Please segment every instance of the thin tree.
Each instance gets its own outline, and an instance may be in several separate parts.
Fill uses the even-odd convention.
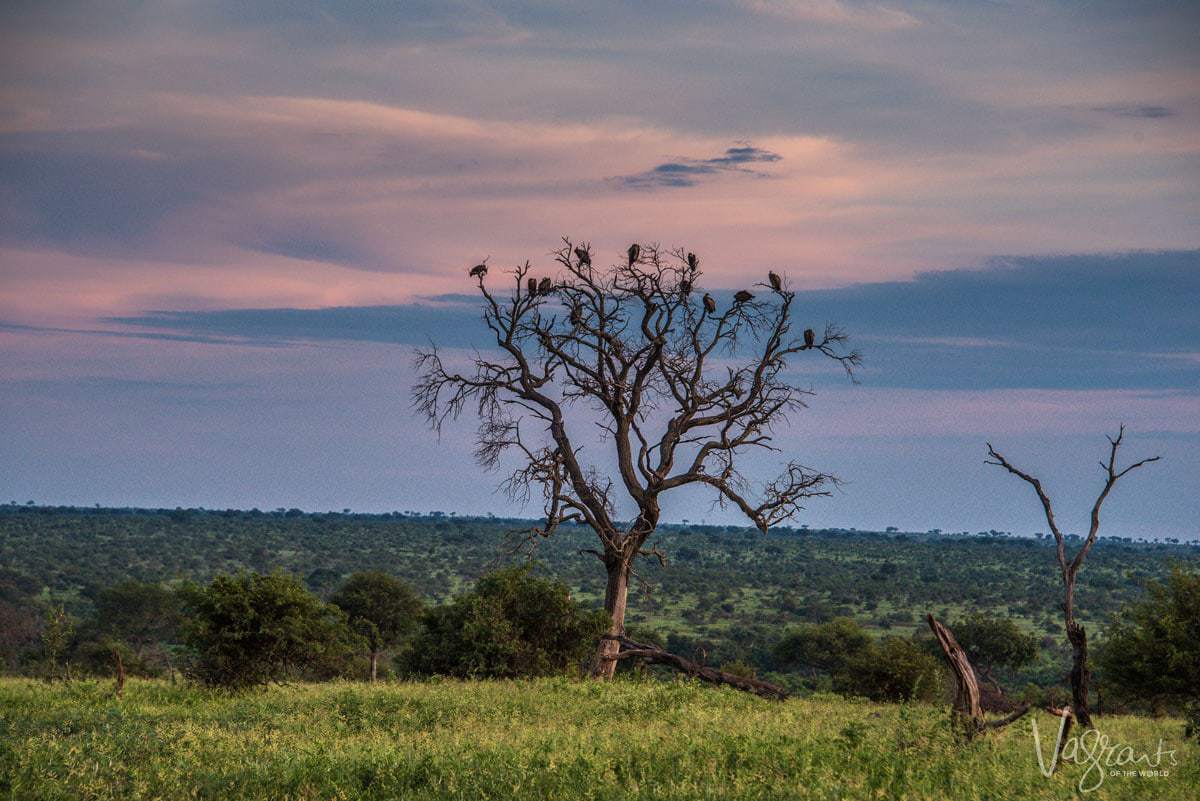
[[[607,575],[604,607],[611,619],[608,635],[599,644],[591,667],[594,677],[612,677],[623,637],[630,578],[638,556],[661,553],[644,547],[660,522],[664,495],[690,486],[711,489],[720,507],[733,506],[763,531],[797,514],[805,498],[829,494],[835,478],[790,460],[778,477],[756,488],[741,473],[741,457],[750,451],[774,450],[772,432],[812,394],[786,372],[793,359],[809,351],[838,361],[848,372],[861,361],[858,353],[845,350],[846,335],[830,324],[819,337],[810,329],[793,334],[793,294],[776,273],[755,287],[762,298],[743,288],[722,311],[711,294],[698,297],[699,264],[694,254],[634,244],[614,267],[593,267],[591,246],[565,240],[554,255],[559,275],[535,278],[528,262],[512,270],[511,293],[489,289],[485,263],[470,270],[482,299],[483,319],[495,345],[461,373],[444,361],[435,346],[418,353],[414,404],[436,430],[471,406],[481,418],[475,454],[482,466],[495,469],[506,455],[515,455],[519,465],[502,485],[514,499],[525,500],[536,490],[544,502],[544,522],[529,533],[530,541],[550,536],[564,523],[584,524],[594,531],[601,547],[590,552],[602,561]],[[583,446],[595,431],[616,475],[606,474]],[[634,513],[630,522],[618,518],[618,504]]]
[[[368,647],[370,682],[376,682],[380,656],[385,649],[394,647],[416,628],[423,606],[421,599],[405,582],[381,571],[366,571],[353,574],[330,598],[330,602],[346,613],[351,628],[364,638]]]
[[[1042,505],[1046,519],[1056,543],[1056,555],[1064,590],[1063,608],[1066,631],[1073,655],[1070,683],[1072,694],[1071,708],[1075,719],[1080,725],[1089,728],[1093,727],[1088,700],[1090,677],[1086,633],[1083,625],[1076,620],[1074,599],[1077,577],[1087,555],[1097,539],[1102,505],[1117,482],[1128,473],[1160,458],[1156,456],[1145,459],[1118,470],[1116,465],[1118,452],[1123,440],[1125,430],[1122,424],[1116,438],[1108,437],[1110,445],[1108,460],[1100,464],[1105,473],[1105,483],[1091,509],[1089,532],[1074,556],[1068,558],[1064,536],[1057,524],[1050,500],[1038,479],[1016,468],[988,443],[989,458],[985,463],[1001,467],[1032,485]]]

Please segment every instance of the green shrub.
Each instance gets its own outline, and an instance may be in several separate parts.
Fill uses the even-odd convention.
[[[774,656],[781,666],[800,670],[810,673],[835,673],[841,671],[849,661],[857,657],[872,646],[870,637],[856,621],[842,616],[825,623],[803,625],[783,637],[774,647]]]
[[[860,651],[846,662],[842,668],[834,674],[834,686],[839,692],[863,696],[875,701],[928,700],[938,697],[942,690],[943,673],[940,662],[917,644],[909,640],[888,636],[878,643]]]
[[[567,585],[534,576],[527,565],[498,571],[481,578],[475,589],[425,613],[421,630],[412,645],[408,660],[410,669],[418,674],[502,678],[543,676],[574,671],[591,652],[609,623],[603,611],[589,610],[572,600]]]
[[[950,628],[957,641],[966,653],[972,664],[985,678],[991,678],[994,669],[1018,669],[1032,663],[1037,658],[1039,642],[1036,636],[1027,634],[1010,618],[981,614],[976,614],[950,624]]]
[[[1152,706],[1200,709],[1200,572],[1173,569],[1166,583],[1152,582],[1148,585],[1146,597],[1125,607],[1108,628],[1106,641],[1099,647],[1099,663],[1104,686],[1113,688],[1122,699],[1144,703]]]
[[[293,577],[279,573],[266,574],[244,573],[218,576],[207,587],[187,587],[183,595],[189,617],[185,626],[185,641],[191,653],[190,675],[206,684],[234,688],[264,685],[291,675],[310,675],[323,678],[343,673],[353,651],[361,649],[361,641],[349,630],[343,611],[314,597]]]

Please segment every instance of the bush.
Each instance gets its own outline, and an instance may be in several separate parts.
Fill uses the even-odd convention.
[[[985,678],[990,678],[994,669],[1018,669],[1031,664],[1037,657],[1039,644],[1038,637],[1026,633],[1010,618],[976,614],[951,624],[950,629],[974,666]]]
[[[735,660],[720,665],[719,670],[726,673],[743,678],[752,679],[757,679],[757,672],[754,667],[741,660]]]
[[[565,584],[534,576],[527,565],[502,570],[481,578],[473,591],[460,596],[445,605],[428,610],[423,617],[423,627],[413,643],[409,658],[409,669],[420,674],[505,678],[541,676],[573,671],[590,655],[602,633],[608,629],[608,619],[603,611],[587,609],[573,601]]]
[[[774,655],[778,663],[782,666],[814,673],[834,673],[843,669],[848,662],[871,647],[871,639],[856,621],[841,616],[826,623],[807,624],[784,636],[775,646]]]
[[[889,636],[854,655],[834,676],[834,686],[839,692],[863,696],[876,701],[932,700],[941,694],[943,675],[940,662],[917,644],[909,640]]]
[[[1126,606],[1109,627],[1106,640],[1099,649],[1099,661],[1105,686],[1114,688],[1122,699],[1140,702],[1159,707],[1173,707],[1194,713],[1200,706],[1200,573],[1174,568],[1166,583],[1150,582],[1145,599]]]
[[[304,672],[323,678],[342,672],[353,650],[362,650],[362,645],[349,629],[343,612],[311,595],[294,577],[282,574],[242,573],[230,576],[218,576],[206,587],[188,587],[182,593],[189,616],[185,628],[185,641],[192,655],[191,675],[208,685],[236,688],[262,685]]]

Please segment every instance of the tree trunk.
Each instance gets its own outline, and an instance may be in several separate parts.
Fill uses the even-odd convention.
[[[1095,728],[1090,715],[1088,695],[1091,672],[1087,664],[1088,655],[1086,633],[1083,626],[1069,618],[1067,625],[1067,635],[1072,647],[1073,659],[1070,680],[1072,695],[1072,710],[1075,721],[1084,728]]]
[[[953,717],[956,724],[961,726],[965,735],[969,740],[984,728],[984,716],[980,702],[981,694],[976,674],[965,653],[949,629],[935,619],[932,614],[927,614],[928,623],[954,676],[955,682],[955,694],[952,709]]]
[[[927,614],[927,620],[955,677],[956,688],[952,711],[954,721],[968,740],[985,731],[1003,728],[1018,720],[1033,708],[1027,703],[1019,707],[1006,717],[998,720],[987,721],[982,705],[980,688],[975,670],[950,630],[934,618],[933,614]]]
[[[123,697],[123,692],[126,680],[126,675],[122,657],[119,649],[115,647],[111,650],[115,660],[116,671],[115,688],[115,695],[119,698]]]
[[[617,557],[606,560],[608,576],[606,586],[605,609],[611,620],[607,634],[609,638],[619,638],[624,636],[630,566],[629,562],[625,559]],[[617,663],[616,656],[620,649],[619,640],[606,638],[599,642],[591,667],[591,676],[595,678],[608,679],[613,677]]]
[[[379,657],[379,652],[376,650],[372,650],[370,654],[370,682],[375,683],[377,679],[377,672]]]

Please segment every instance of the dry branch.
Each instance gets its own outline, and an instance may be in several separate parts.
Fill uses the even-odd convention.
[[[687,675],[713,684],[729,686],[739,690],[775,700],[786,700],[789,695],[783,688],[766,681],[739,676],[697,663],[652,645],[638,643],[622,636],[606,635],[602,639],[616,641],[622,649],[608,658],[612,660],[638,659],[651,664],[658,664],[670,667]]]

